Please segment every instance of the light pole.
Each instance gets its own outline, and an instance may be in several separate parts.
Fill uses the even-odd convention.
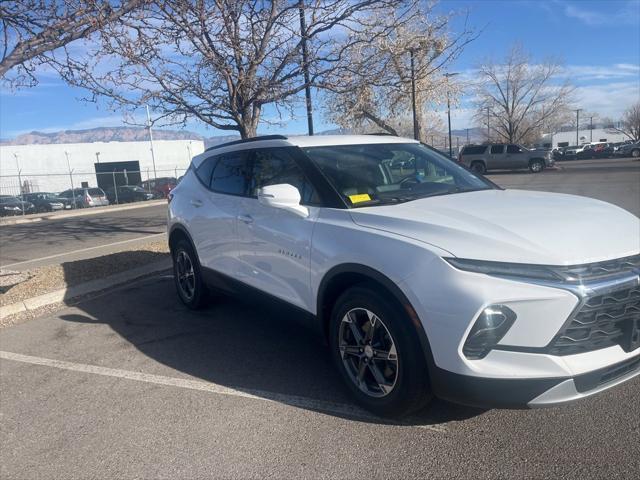
[[[414,139],[419,140],[419,127],[417,117],[416,95],[415,74],[414,55],[414,51],[412,48],[410,51],[411,84],[412,96],[413,129],[414,131]]]
[[[447,106],[448,126],[449,148],[449,155],[452,159],[452,139],[451,127],[450,104],[449,80],[449,78],[459,74],[455,72],[453,73],[445,73],[444,76],[446,78],[447,86]]]
[[[304,1],[300,0],[298,4],[299,9],[300,27],[301,43],[303,66],[302,64],[305,84],[305,94],[307,115],[308,133],[312,137],[314,134],[310,83],[310,78],[308,66],[307,38],[304,5]]]
[[[73,201],[72,206],[73,210],[77,208],[75,190],[74,186],[73,181],[72,171],[70,166],[69,155],[68,151],[64,151],[66,157],[69,174],[71,187],[72,197]]]
[[[466,142],[468,146],[469,143],[469,128],[466,128]]]
[[[19,164],[18,155],[17,153],[14,153],[18,175],[19,186],[20,196],[23,203],[24,201],[24,194],[22,186],[21,173],[21,169]],[[25,209],[24,202],[21,206],[22,214],[23,215],[25,215]]]
[[[146,110],[148,122],[148,126],[150,143],[150,147],[152,159],[153,168],[154,174],[154,178],[157,178],[157,174],[156,170],[155,159],[153,143],[153,139],[151,125],[151,120],[149,111],[149,107],[150,106],[146,105]]]
[[[579,146],[579,112],[583,109],[576,109],[576,119],[576,146]]]
[[[593,142],[593,116],[590,116],[590,142]]]
[[[96,157],[98,165],[100,162],[100,152],[95,152]]]

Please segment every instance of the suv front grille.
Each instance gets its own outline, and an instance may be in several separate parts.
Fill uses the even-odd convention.
[[[556,337],[549,347],[549,352],[553,355],[568,355],[586,352],[617,345],[627,352],[632,351],[640,347],[640,286],[634,286],[605,294],[589,297],[584,302],[578,311],[573,315],[571,320]]]

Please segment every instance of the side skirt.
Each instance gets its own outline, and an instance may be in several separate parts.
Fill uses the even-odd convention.
[[[259,308],[264,308],[276,311],[279,315],[283,315],[310,330],[315,334],[323,338],[323,328],[319,317],[299,307],[244,283],[218,271],[205,267],[201,267],[205,283],[211,288],[220,292],[234,297],[240,299],[244,302],[254,305]]]

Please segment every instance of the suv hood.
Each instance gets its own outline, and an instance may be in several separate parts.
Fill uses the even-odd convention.
[[[402,204],[360,208],[350,210],[353,221],[359,225],[408,237],[443,249],[460,258],[521,263],[556,265],[572,265],[595,262],[634,255],[640,252],[640,219],[623,209],[595,199],[564,194],[514,190],[487,190],[420,199]]]

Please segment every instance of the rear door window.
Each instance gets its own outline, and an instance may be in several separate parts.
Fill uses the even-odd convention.
[[[492,145],[491,148],[491,154],[500,154],[504,153],[504,145]]]
[[[249,181],[250,177],[246,152],[234,152],[220,156],[213,171],[210,187],[215,192],[234,195],[247,196],[248,194]]]
[[[487,146],[481,146],[475,145],[477,146],[468,146],[464,147],[463,152],[463,154],[468,155],[479,155],[484,154],[487,148]]]

